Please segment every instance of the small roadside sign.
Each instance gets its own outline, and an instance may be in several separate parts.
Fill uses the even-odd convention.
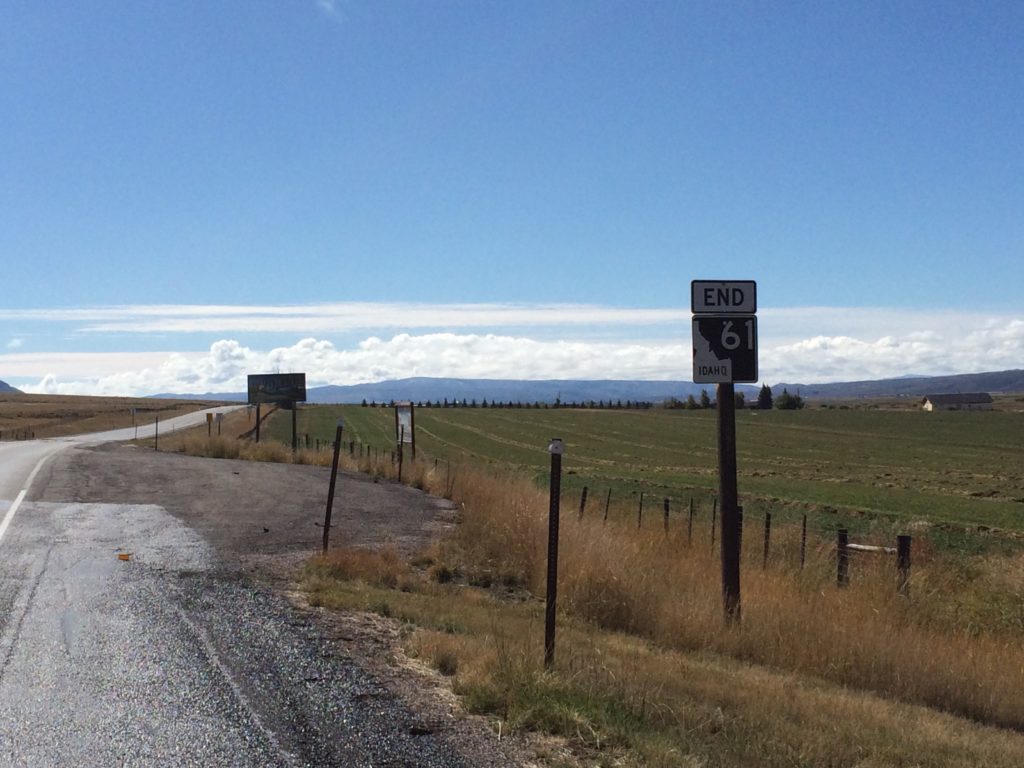
[[[757,312],[756,291],[756,282],[751,280],[730,281],[714,280],[692,280],[691,285],[691,312],[695,314],[753,314]]]

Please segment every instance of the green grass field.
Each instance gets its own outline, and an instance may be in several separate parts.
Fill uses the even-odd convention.
[[[1024,414],[1005,412],[924,412],[809,408],[802,411],[742,411],[736,414],[740,495],[747,519],[756,520],[771,511],[776,524],[793,524],[807,513],[811,530],[824,536],[842,526],[857,534],[889,537],[893,533],[928,530],[936,545],[963,547],[973,551],[1014,546],[1024,527]],[[583,485],[590,488],[589,508],[600,514],[609,490],[617,507],[636,506],[643,491],[648,514],[661,516],[662,498],[670,498],[673,511],[681,513],[691,497],[705,517],[717,488],[716,417],[715,411],[646,411],[522,409],[419,408],[415,414],[419,458],[468,459],[522,471],[545,483],[549,459],[546,448],[551,436],[565,439],[563,489],[567,498],[578,497]],[[394,410],[353,406],[309,406],[299,410],[298,433],[329,443],[339,414],[346,419],[345,439],[390,451],[394,446]],[[267,436],[290,442],[290,414],[283,412],[270,421]]]

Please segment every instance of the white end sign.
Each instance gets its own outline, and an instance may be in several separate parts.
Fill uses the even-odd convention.
[[[757,310],[756,293],[756,282],[750,280],[732,281],[692,280],[691,285],[691,311],[695,314],[755,314]]]

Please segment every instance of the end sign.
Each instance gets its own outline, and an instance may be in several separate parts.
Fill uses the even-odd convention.
[[[724,281],[692,280],[691,285],[691,313],[696,314],[755,314],[757,310],[756,281]]]
[[[694,314],[692,325],[693,355],[693,382],[698,383],[754,383],[758,380],[756,298],[756,283],[752,281],[717,281],[695,280],[691,284],[691,307]]]

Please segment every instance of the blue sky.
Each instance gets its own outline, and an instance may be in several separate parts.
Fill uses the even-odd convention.
[[[348,383],[409,375],[686,379],[690,373],[689,283],[694,278],[757,279],[762,373],[770,383],[1024,368],[1024,4],[1002,3],[327,2],[259,2],[4,4],[0,9],[0,248],[4,300],[0,312],[0,379],[35,390],[115,394],[240,389],[246,372],[306,369],[313,383]]]

